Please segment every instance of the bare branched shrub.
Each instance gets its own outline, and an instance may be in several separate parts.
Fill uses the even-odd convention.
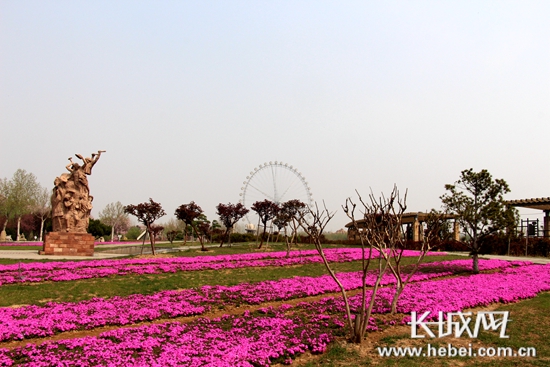
[[[400,240],[396,240],[394,245],[390,250],[389,257],[392,261],[388,261],[389,268],[396,281],[395,290],[391,305],[391,314],[397,313],[397,303],[400,296],[404,289],[418,269],[420,265],[423,261],[426,254],[434,248],[435,241],[440,237],[441,233],[447,226],[444,213],[433,210],[428,215],[426,221],[426,229],[422,238],[418,256],[416,257],[411,269],[404,275],[402,269],[402,261],[404,250],[406,250],[406,243],[404,239],[406,237],[403,232]],[[396,213],[396,216],[400,216],[400,213]],[[402,226],[399,227],[402,231]]]
[[[406,208],[406,196],[401,200],[397,186],[393,190],[388,199],[383,195],[377,199],[371,192],[367,202],[357,193],[363,208],[362,219],[356,220],[356,209],[357,205],[351,198],[347,199],[343,209],[357,232],[362,250],[362,297],[361,306],[354,320],[354,328],[352,334],[352,340],[357,343],[361,343],[364,338],[381,280],[388,268],[390,259],[395,252],[396,247],[402,244],[404,240],[401,226],[403,214]],[[367,273],[372,260],[377,261],[377,276],[372,290],[371,297],[367,306]]]

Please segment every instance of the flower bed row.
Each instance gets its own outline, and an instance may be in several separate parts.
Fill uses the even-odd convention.
[[[328,274],[318,277],[299,277],[254,283],[244,283],[234,286],[204,286],[199,289],[190,289],[179,291],[164,291],[149,295],[136,294],[126,297],[113,297],[109,299],[96,298],[76,303],[57,303],[51,302],[43,306],[30,305],[17,308],[0,308],[0,341],[50,336],[56,333],[81,329],[88,329],[108,325],[126,325],[138,322],[166,318],[196,315],[200,315],[216,307],[222,308],[228,305],[255,304],[313,296],[339,291],[338,286]],[[471,260],[456,260],[425,264],[421,267],[433,270],[425,273],[419,272],[413,276],[412,281],[416,282],[460,272],[471,265]],[[361,287],[361,272],[338,273],[339,279],[347,290],[357,289]],[[527,264],[523,262],[509,262],[498,260],[480,260],[479,265],[481,270],[487,270]],[[395,280],[392,275],[386,274],[382,280],[382,285],[394,284]],[[367,283],[370,287],[375,284],[376,274],[372,272],[367,275]]]
[[[25,282],[62,281],[107,277],[116,275],[139,274],[152,274],[185,271],[212,270],[251,267],[286,266],[300,264],[319,263],[323,261],[315,249],[304,251],[292,251],[288,258],[285,252],[257,253],[193,257],[152,258],[142,259],[115,259],[69,262],[24,263],[5,265],[0,265],[0,285]],[[339,249],[326,249],[326,258],[332,262],[343,262],[356,261],[362,258],[361,249],[355,248],[343,248]],[[418,252],[406,250],[403,256],[418,256]],[[435,252],[429,255],[446,255],[446,253]]]
[[[505,303],[515,302],[519,300],[532,298],[541,292],[550,290],[550,264],[545,265],[534,265],[504,268],[501,272],[488,274],[478,274],[469,276],[412,283],[405,288],[399,299],[397,306],[397,313],[409,314],[413,311],[420,313],[431,311],[430,316],[426,320],[437,318],[439,311],[445,312],[456,312],[464,309],[487,305],[498,302]],[[345,309],[343,301],[340,297],[328,297],[316,302],[300,304],[300,306],[313,312],[320,313],[342,313]],[[393,293],[390,288],[381,288],[377,294],[373,313],[389,313]],[[361,304],[361,296],[357,295],[350,298],[350,308],[356,313]],[[410,321],[410,316],[403,318],[403,322]],[[370,299],[371,294],[370,290],[366,296]]]
[[[44,242],[38,241],[26,241],[22,242],[2,242],[0,243],[0,247],[5,246],[9,247],[18,246],[42,246]],[[143,242],[130,242],[112,241],[110,242],[95,242],[95,246],[102,245],[125,245],[136,244],[140,244]]]
[[[96,337],[88,337],[44,343],[40,345],[29,345],[11,350],[0,349],[0,365],[5,366],[19,365],[32,366],[179,366],[267,366],[276,361],[290,364],[291,358],[308,350],[314,353],[322,353],[333,338],[331,330],[342,327],[342,323],[335,318],[319,315],[285,314],[291,306],[282,306],[276,309],[267,309],[253,314],[247,313],[241,316],[224,316],[214,320],[200,319],[188,324],[183,324],[174,322],[121,329],[105,332]]]

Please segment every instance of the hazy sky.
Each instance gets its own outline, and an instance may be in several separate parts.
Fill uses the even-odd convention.
[[[237,202],[246,176],[263,162],[283,161],[297,168],[308,182],[315,200],[325,200],[328,209],[338,211],[329,228],[334,231],[348,222],[340,207],[357,188],[363,195],[389,193],[395,183],[402,191],[408,189],[408,211],[421,211],[439,207],[445,184],[458,180],[461,169],[488,169],[495,178],[505,178],[512,190],[507,199],[550,197],[550,171],[548,167],[550,117],[550,1],[98,1],[0,1],[0,177],[10,178],[19,167],[35,174],[43,186],[52,187],[54,178],[64,172],[68,157],[107,149],[89,178],[95,216],[109,203],[137,204],[151,198],[161,203],[171,218],[177,206],[195,200],[213,220],[217,203]],[[540,217],[539,211],[520,210],[524,217]]]

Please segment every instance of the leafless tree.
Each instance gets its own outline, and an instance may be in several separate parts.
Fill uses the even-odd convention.
[[[42,188],[37,191],[35,201],[34,213],[41,221],[39,239],[39,241],[43,241],[42,240],[44,229],[44,224],[47,218],[51,216],[51,202],[50,200],[51,196],[51,192],[46,188]]]
[[[320,211],[316,203],[314,208],[308,208],[308,212],[302,214],[299,223],[300,226],[311,239],[315,247],[322,259],[323,263],[329,274],[337,284],[341,292],[344,301],[348,325],[352,335],[351,336],[352,341],[359,343],[363,340],[367,324],[362,320],[369,320],[362,315],[366,315],[365,309],[366,287],[366,273],[370,259],[370,255],[365,261],[365,256],[363,256],[363,306],[360,314],[354,317],[352,314],[349,301],[346,290],[329,263],[324,253],[321,241],[323,232],[326,226],[334,215],[334,212],[330,213],[326,206]],[[371,305],[369,310],[373,310]],[[362,246],[363,250],[364,255],[364,246]],[[367,314],[370,316],[370,312]]]
[[[99,218],[101,222],[110,226],[111,226],[111,241],[115,241],[115,233],[120,233],[123,229],[123,227],[127,226],[128,220],[128,213],[126,213],[124,207],[120,201],[116,201],[118,202],[107,204],[105,208],[99,213]]]
[[[428,215],[426,222],[427,227],[422,238],[418,256],[416,257],[411,269],[404,274],[402,264],[403,254],[407,243],[405,240],[406,237],[402,231],[401,239],[396,239],[394,246],[390,248],[390,257],[392,261],[388,263],[390,271],[396,281],[395,290],[391,305],[391,313],[394,314],[397,312],[397,303],[400,296],[410,280],[417,271],[420,265],[423,261],[427,253],[433,249],[435,245],[435,241],[438,237],[443,229],[446,225],[445,218],[445,214],[434,210],[432,210]],[[396,216],[401,217],[402,213],[396,213]],[[402,229],[402,225],[399,227]]]
[[[362,292],[361,305],[352,327],[352,340],[357,343],[361,343],[364,338],[382,277],[387,271],[391,249],[395,247],[397,241],[401,241],[401,215],[405,209],[404,201],[400,201],[399,192],[395,186],[389,198],[382,195],[379,199],[371,193],[368,201],[364,201],[357,191],[359,201],[363,207],[363,216],[360,225],[356,219],[356,205],[351,198],[347,199],[343,209],[357,232],[360,241],[362,253]],[[368,306],[366,297],[367,289],[367,276],[371,263],[374,259],[377,263],[377,275]],[[348,311],[348,318],[351,324],[351,316]]]

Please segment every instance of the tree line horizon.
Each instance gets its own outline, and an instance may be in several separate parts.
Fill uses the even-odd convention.
[[[471,250],[471,255],[476,263],[479,252],[479,243],[488,235],[505,231],[511,232],[517,225],[519,216],[516,209],[505,204],[503,195],[511,191],[504,179],[494,179],[486,169],[476,172],[471,168],[462,171],[458,180],[452,184],[446,184],[444,194],[440,196],[443,210],[432,210],[455,215],[465,236],[465,242]],[[266,199],[253,203],[250,208],[245,208],[243,204],[220,203],[216,208],[220,222],[208,220],[201,207],[193,201],[179,206],[174,213],[178,221],[185,224],[183,232],[190,228],[198,236],[202,249],[205,249],[203,239],[213,230],[224,229],[221,244],[230,240],[229,234],[233,229],[236,223],[252,210],[258,215],[257,235],[260,242],[259,249],[263,245],[268,227],[277,228],[277,233],[284,232],[287,238],[287,228],[291,228],[291,238],[296,237],[297,230],[307,214],[311,214],[312,209],[298,199],[278,204]],[[50,192],[38,183],[35,175],[19,168],[10,179],[4,178],[0,180],[0,222],[2,233],[6,234],[9,222],[15,228],[16,240],[20,240],[22,225],[27,229],[40,223],[40,229],[31,228],[38,231],[40,241],[48,227],[47,222],[51,216]],[[108,204],[99,214],[99,222],[112,228],[110,238],[114,239],[115,232],[120,234],[122,230],[131,228],[128,215],[135,216],[139,223],[143,224],[152,239],[166,228],[170,230],[165,232],[167,237],[173,236],[178,227],[172,219],[164,225],[154,224],[157,220],[166,214],[161,205],[150,198],[148,202],[123,206],[120,202]],[[31,224],[22,222],[23,218],[31,214],[35,220]],[[259,235],[260,223],[263,228],[261,237]]]

